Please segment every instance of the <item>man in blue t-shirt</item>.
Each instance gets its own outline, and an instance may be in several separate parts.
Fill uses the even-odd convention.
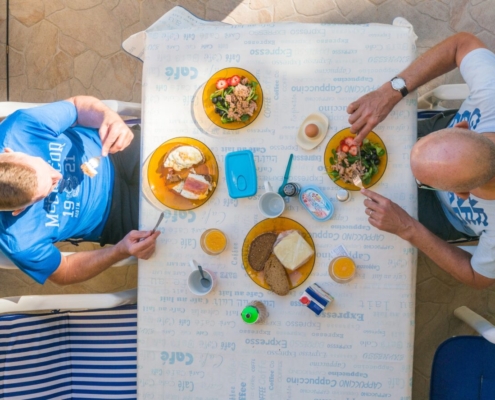
[[[133,133],[119,116],[97,99],[89,96],[77,96],[67,100],[15,112],[4,120],[0,125],[0,182],[0,250],[24,272],[41,284],[48,279],[58,284],[70,284],[84,281],[97,275],[115,263],[132,255],[147,260],[153,253],[159,232],[137,231],[137,208],[139,192],[139,144]],[[53,244],[66,239],[78,239],[116,244],[99,250],[79,252],[66,257]],[[96,156],[101,156],[96,176],[90,177],[82,172],[81,164]]]
[[[483,288],[495,283],[495,220],[495,168],[495,55],[481,41],[471,34],[459,33],[445,40],[421,56],[397,76],[374,91],[363,96],[348,106],[349,120],[352,131],[358,134],[355,140],[359,143],[377,124],[384,120],[393,108],[407,93],[435,78],[458,67],[470,90],[470,94],[458,111],[418,123],[418,135],[421,139],[416,143],[411,152],[411,168],[419,187],[418,202],[419,222],[411,217],[399,206],[374,191],[363,189],[365,210],[371,224],[379,229],[393,233],[408,241],[422,251],[442,268],[460,281],[476,288]],[[479,237],[479,243],[473,255],[446,242]]]

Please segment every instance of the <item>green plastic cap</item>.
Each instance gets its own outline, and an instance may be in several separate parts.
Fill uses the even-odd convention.
[[[245,323],[251,324],[256,323],[259,317],[259,312],[257,308],[253,306],[248,306],[243,309],[243,310],[241,314],[242,318]]]

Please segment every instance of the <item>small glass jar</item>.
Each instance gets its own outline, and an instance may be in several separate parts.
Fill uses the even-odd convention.
[[[346,283],[350,281],[354,278],[356,271],[356,266],[353,259],[349,257],[345,256],[340,256],[333,259],[330,264],[328,270],[330,276],[335,282],[340,283]]]
[[[345,202],[349,201],[351,196],[350,195],[349,191],[348,191],[345,189],[339,189],[336,194],[336,197],[339,202]]]
[[[290,182],[283,186],[283,191],[286,196],[291,197],[299,195],[301,188],[302,187],[298,184],[293,182]]]
[[[225,234],[221,230],[217,229],[207,229],[201,236],[200,241],[200,245],[202,249],[206,254],[211,255],[218,255],[222,253],[225,249],[227,245],[227,238]]]

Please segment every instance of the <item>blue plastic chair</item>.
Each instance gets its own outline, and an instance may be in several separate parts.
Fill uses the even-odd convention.
[[[447,339],[438,348],[434,357],[430,385],[430,400],[495,400],[495,394],[495,337],[495,327],[486,320],[466,307],[461,307],[455,310],[455,315],[467,323],[483,336],[460,336]]]
[[[495,345],[478,336],[460,336],[448,339],[440,345],[435,354],[430,385],[430,400],[495,400]]]

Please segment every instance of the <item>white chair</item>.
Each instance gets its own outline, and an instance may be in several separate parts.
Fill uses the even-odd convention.
[[[488,342],[495,344],[495,326],[488,321],[487,320],[465,306],[461,306],[454,310],[454,315],[458,318],[466,323],[480,335],[484,337]]]
[[[439,345],[433,359],[430,383],[430,400],[439,400],[495,399],[495,365],[493,361],[495,357],[495,327],[488,321],[463,305],[454,311],[454,315],[465,322],[482,336],[457,336],[449,338]]]
[[[446,85],[441,85],[419,97],[418,102],[418,115],[425,114],[428,116],[428,111],[437,111],[439,112],[448,109],[442,106],[443,102],[450,101],[461,101],[467,98],[470,94],[468,84],[444,84]],[[472,254],[473,254],[477,247],[476,245],[466,246],[458,245],[459,248]]]
[[[115,100],[102,100],[102,102],[115,112],[122,116],[128,117],[139,118],[141,117],[141,104],[139,103],[126,102]],[[42,105],[47,103],[37,103],[15,102],[0,102],[0,118],[4,118],[16,111],[20,109],[24,109],[31,108]]]
[[[77,398],[82,399],[112,399],[129,400],[137,398],[137,313],[136,299],[137,289],[111,294],[33,296],[15,297],[0,299],[0,398],[16,400]]]
[[[441,85],[419,97],[418,102],[418,110],[443,110],[447,109],[442,106],[442,102],[447,101],[461,101],[467,98],[470,92],[467,84],[444,84],[446,85]]]
[[[115,100],[102,100],[103,103],[123,117],[137,118],[138,120],[141,116],[141,104],[139,103],[126,102]],[[18,110],[36,107],[47,103],[7,102],[0,102],[0,119],[4,118]],[[0,269],[17,269],[17,267],[4,255],[0,251]],[[134,257],[130,257],[113,265],[112,267],[118,267],[136,264],[138,260]],[[74,252],[62,252],[62,255],[67,256],[76,253]],[[137,120],[131,120],[134,122]]]

